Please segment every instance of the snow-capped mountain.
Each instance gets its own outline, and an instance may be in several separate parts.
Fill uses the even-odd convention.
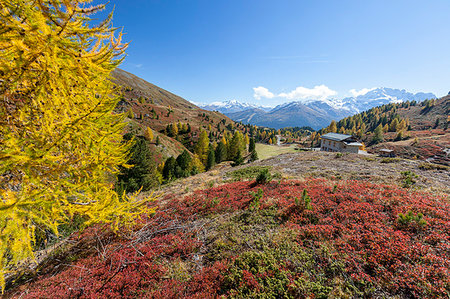
[[[208,104],[198,104],[199,107],[206,110],[215,111],[213,110],[218,111],[224,114],[239,112],[251,109],[261,109],[265,111],[268,111],[272,109],[272,107],[268,107],[247,103],[242,103],[236,100],[228,100],[230,101],[220,102],[215,102]]]
[[[377,88],[371,90],[365,94],[354,97],[348,97],[341,100],[342,105],[349,110],[354,114],[370,109],[374,107],[386,104],[393,103],[397,103],[405,101],[415,101],[419,102],[427,99],[436,98],[435,94],[429,93],[425,93],[421,92],[414,94],[403,90],[388,88]]]
[[[404,90],[388,88],[374,88],[363,94],[353,97],[347,97],[343,99],[305,100],[285,103],[277,106],[271,109],[247,103],[241,103],[235,100],[222,103],[214,103],[207,105],[199,106],[204,109],[211,110],[217,110],[225,114],[232,119],[236,121],[275,128],[302,126],[310,126],[317,129],[327,126],[333,120],[337,121],[345,117],[359,113],[381,105],[392,103],[398,103],[404,101],[415,101],[419,102],[426,99],[437,98],[434,94],[421,92],[414,94]]]

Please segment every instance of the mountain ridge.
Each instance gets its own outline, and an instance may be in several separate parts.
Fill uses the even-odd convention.
[[[254,104],[242,103],[236,101],[218,102],[214,103],[214,109],[226,115],[235,121],[256,125],[276,128],[300,126],[310,126],[317,129],[327,126],[331,120],[338,120],[384,104],[395,103],[406,101],[415,101],[419,102],[428,99],[437,97],[432,93],[426,93],[422,92],[414,93],[409,92],[404,89],[396,89],[383,87],[369,90],[367,93],[353,97],[346,97],[342,99],[333,99],[294,101],[281,104],[274,107],[268,111],[260,106]],[[209,110],[212,104],[199,106],[204,109]],[[226,110],[221,108],[226,106]]]

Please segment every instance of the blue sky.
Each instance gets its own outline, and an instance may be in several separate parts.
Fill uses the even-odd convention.
[[[404,89],[413,92],[423,91],[442,96],[450,91],[450,0],[406,1],[400,0],[380,1],[358,1],[342,0],[302,1],[228,0],[224,1],[112,0],[108,6],[109,11],[115,5],[114,26],[123,27],[126,41],[131,42],[122,68],[150,82],[192,101],[205,103],[235,99],[240,101],[269,105],[311,97],[333,97],[340,98],[350,95],[350,90],[377,87],[388,87]]]

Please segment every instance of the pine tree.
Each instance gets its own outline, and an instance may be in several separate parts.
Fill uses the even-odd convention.
[[[150,188],[155,187],[158,183],[155,179],[156,166],[154,163],[154,158],[152,152],[149,150],[148,143],[145,138],[138,136],[134,138],[133,146],[130,151],[131,155],[127,163],[133,167],[120,167],[120,173],[118,176],[118,184],[122,186],[122,190],[129,192],[134,192],[142,188],[143,191],[149,190]],[[130,133],[126,133],[123,138],[125,142],[132,140],[134,136]]]
[[[157,146],[160,145],[160,138],[161,137],[157,136],[155,142],[155,143]]]
[[[435,124],[434,124],[433,128],[436,129],[439,125],[440,121],[439,118],[436,118]]]
[[[251,153],[250,158],[250,162],[257,161],[259,159],[257,154],[256,150],[253,150]]]
[[[191,155],[186,151],[188,150],[185,150],[177,157],[176,162],[177,166],[180,168],[180,172],[178,174],[177,172],[177,177],[188,177],[191,169],[191,164],[192,160]]]
[[[210,170],[215,164],[215,153],[213,148],[211,146],[208,153],[208,154],[206,166],[206,170]]]
[[[59,225],[70,220],[75,214],[83,216],[85,226],[98,222],[112,223],[114,230],[121,223],[130,223],[138,213],[146,211],[147,206],[134,198],[119,196],[111,187],[111,174],[117,174],[118,166],[124,164],[131,143],[121,143],[125,115],[112,113],[121,97],[114,91],[110,74],[121,62],[126,45],[121,44],[121,35],[115,36],[115,30],[111,25],[112,15],[102,22],[96,22],[95,27],[90,27],[90,15],[100,10],[105,6],[88,7],[88,1],[51,1],[38,0],[34,1],[0,1],[0,62],[0,204],[0,287],[4,289],[3,275],[7,269],[26,257],[32,256],[35,225],[57,233]]]
[[[231,166],[235,166],[242,165],[244,161],[244,160],[242,156],[242,154],[240,150],[239,149],[236,155],[233,160],[233,165]]]
[[[255,151],[256,146],[255,141],[254,137],[253,139],[252,137],[249,142],[249,152],[251,152]]]
[[[168,181],[174,178],[175,174],[175,169],[177,164],[175,158],[173,157],[169,157],[165,162],[162,175],[163,175],[163,178]]]
[[[220,163],[226,160],[227,158],[227,153],[226,146],[222,140],[217,146],[215,152],[216,163]]]

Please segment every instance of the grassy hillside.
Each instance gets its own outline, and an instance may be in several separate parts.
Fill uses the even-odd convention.
[[[412,106],[397,110],[400,117],[409,119],[411,126],[413,131],[420,131],[432,129],[444,129],[448,121],[448,117],[450,114],[450,95],[448,96],[437,99],[434,104],[428,108],[420,105]],[[435,126],[436,122],[436,119],[439,119],[439,125]]]
[[[217,135],[229,126],[235,127],[237,125],[227,117],[220,113],[203,110],[186,100],[121,69],[116,69],[112,74],[115,82],[120,86],[123,97],[117,108],[118,111],[125,112],[132,111],[132,116],[130,115],[127,120],[129,123],[128,130],[137,134],[142,134],[148,126],[155,132],[155,140],[157,135],[163,140],[161,145],[152,149],[156,152],[157,161],[160,162],[169,156],[176,156],[182,152],[185,148],[181,141],[167,136],[164,131],[169,124],[177,124],[175,123],[188,124],[191,126],[191,134],[185,137],[190,141],[195,142],[198,136],[199,130],[211,128],[210,131]]]
[[[233,175],[235,170],[222,165],[216,169],[167,186],[165,196],[153,204],[160,207],[153,217],[145,217],[131,229],[116,236],[103,226],[93,227],[71,237],[70,248],[40,266],[40,276],[11,290],[6,296],[28,298],[55,296],[63,298],[78,297],[194,298],[223,296],[230,297],[318,297],[322,298],[365,297],[431,298],[447,296],[450,291],[449,255],[450,229],[450,206],[447,174],[436,168],[423,169],[421,162],[401,160],[389,161],[349,154],[339,157],[331,153],[305,153],[283,154],[239,169],[239,175]],[[257,186],[251,177],[261,167],[272,167],[272,173],[280,171],[282,178]],[[404,185],[405,178],[402,172],[407,170],[419,174],[412,185]],[[246,178],[246,173],[251,174],[248,181],[229,181],[233,178]],[[439,190],[430,188],[438,185],[434,182],[443,182]]]
[[[408,119],[411,127],[409,131],[405,132],[404,140],[396,140],[398,134],[390,134],[386,136],[386,142],[377,145],[373,147],[373,153],[382,147],[393,149],[402,157],[425,160],[450,166],[450,158],[449,154],[450,146],[450,133],[447,128],[449,124],[450,104],[450,95],[436,100],[434,104],[429,107],[421,105],[407,107],[398,109],[397,113],[402,118]]]

